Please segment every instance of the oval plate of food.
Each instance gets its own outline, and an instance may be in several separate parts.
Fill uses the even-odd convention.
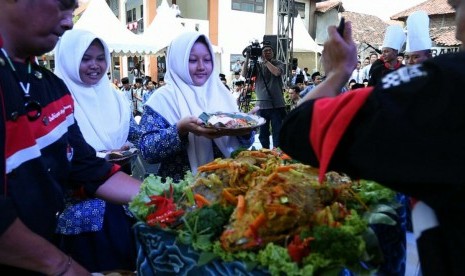
[[[251,130],[260,126],[265,123],[265,119],[257,115],[250,114],[246,113],[236,112],[223,112],[207,113],[203,112],[199,117],[205,124],[205,127],[218,129],[233,130]]]
[[[129,160],[138,154],[138,150],[134,147],[127,150],[119,150],[105,151],[101,151],[97,153],[97,156],[105,159],[110,162],[115,163],[125,162]]]

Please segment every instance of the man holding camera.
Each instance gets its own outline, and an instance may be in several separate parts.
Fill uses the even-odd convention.
[[[268,43],[264,42],[261,51],[261,62],[257,62],[258,56],[252,49],[246,52],[246,59],[243,65],[242,75],[250,82],[251,76],[255,76],[255,91],[259,108],[258,115],[266,119],[266,123],[260,127],[259,134],[259,139],[263,148],[270,148],[270,125],[272,134],[273,147],[279,147],[279,134],[283,120],[286,114],[283,92],[283,86],[282,75],[285,71],[285,63],[273,58],[274,54],[272,46]],[[249,59],[252,60],[249,67]],[[254,70],[251,72],[248,70]]]

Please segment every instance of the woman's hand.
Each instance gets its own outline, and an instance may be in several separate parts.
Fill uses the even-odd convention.
[[[204,127],[204,124],[202,120],[195,116],[189,116],[182,118],[179,122],[178,120],[177,126],[178,132],[180,136],[184,136],[188,134],[189,133],[193,133],[194,135],[201,136],[211,139],[217,138],[223,136],[217,129],[209,128]]]
[[[130,145],[128,144],[126,144],[122,146],[118,151],[125,151],[130,149]]]
[[[193,135],[202,136],[211,139],[218,138],[224,136],[241,136],[250,135],[252,131],[251,129],[223,129],[209,128],[205,127],[203,121],[197,117],[193,116],[189,116],[181,119],[177,124],[178,132],[180,136],[187,135],[189,132],[195,134]]]

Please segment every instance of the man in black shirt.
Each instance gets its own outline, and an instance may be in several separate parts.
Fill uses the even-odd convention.
[[[379,83],[382,78],[387,74],[398,69],[404,65],[397,59],[397,57],[405,41],[406,37],[404,32],[402,28],[398,25],[392,25],[387,27],[383,44],[381,58],[374,62],[370,68],[369,77],[369,86],[374,86]]]
[[[0,275],[90,275],[87,271],[70,257],[58,249],[59,241],[55,240],[56,220],[64,206],[64,190],[72,189],[88,196],[97,197],[117,203],[127,203],[138,193],[140,182],[119,171],[119,165],[113,165],[98,157],[92,147],[86,143],[74,118],[73,111],[73,100],[64,82],[49,71],[37,65],[31,57],[39,56],[52,50],[62,34],[73,27],[73,11],[78,4],[75,0],[17,0],[3,1],[0,10],[0,98],[2,102],[0,106],[0,158],[0,167],[2,171],[0,197]]]
[[[344,172],[353,177],[373,180],[424,202],[435,211],[440,227],[433,228],[434,233],[422,232],[426,239],[417,241],[423,275],[462,275],[465,268],[463,260],[465,223],[462,219],[465,215],[465,187],[463,179],[463,169],[465,165],[465,112],[463,106],[465,102],[465,73],[462,68],[465,61],[465,52],[442,55],[419,64],[402,68],[383,77],[378,86],[360,89],[355,93],[347,93],[337,96],[353,69],[356,59],[356,48],[351,37],[351,25],[348,21],[343,38],[339,36],[334,26],[329,28],[330,39],[325,43],[324,59],[327,78],[314,92],[303,99],[303,103],[288,115],[281,132],[281,148],[293,158],[320,168],[320,179],[324,178],[324,173],[329,170]],[[449,4],[456,10],[457,39],[465,42],[465,0],[449,0]],[[435,259],[423,258],[431,252],[435,253]],[[427,240],[428,236],[433,236],[433,240]]]

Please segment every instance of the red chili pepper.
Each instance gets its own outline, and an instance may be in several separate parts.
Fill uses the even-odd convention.
[[[147,224],[151,226],[159,225],[160,227],[164,228],[168,226],[172,223],[176,221],[178,217],[184,214],[184,210],[177,210],[177,207],[173,199],[173,189],[170,185],[170,194],[168,198],[166,194],[163,196],[156,195],[154,196],[150,196],[151,201],[146,205],[155,205],[156,209],[153,213],[149,214],[146,218]]]
[[[308,256],[310,253],[310,242],[315,238],[311,237],[307,238],[302,241],[299,235],[295,235],[293,240],[291,242],[287,247],[288,253],[291,258],[294,262],[300,263],[304,257]]]

